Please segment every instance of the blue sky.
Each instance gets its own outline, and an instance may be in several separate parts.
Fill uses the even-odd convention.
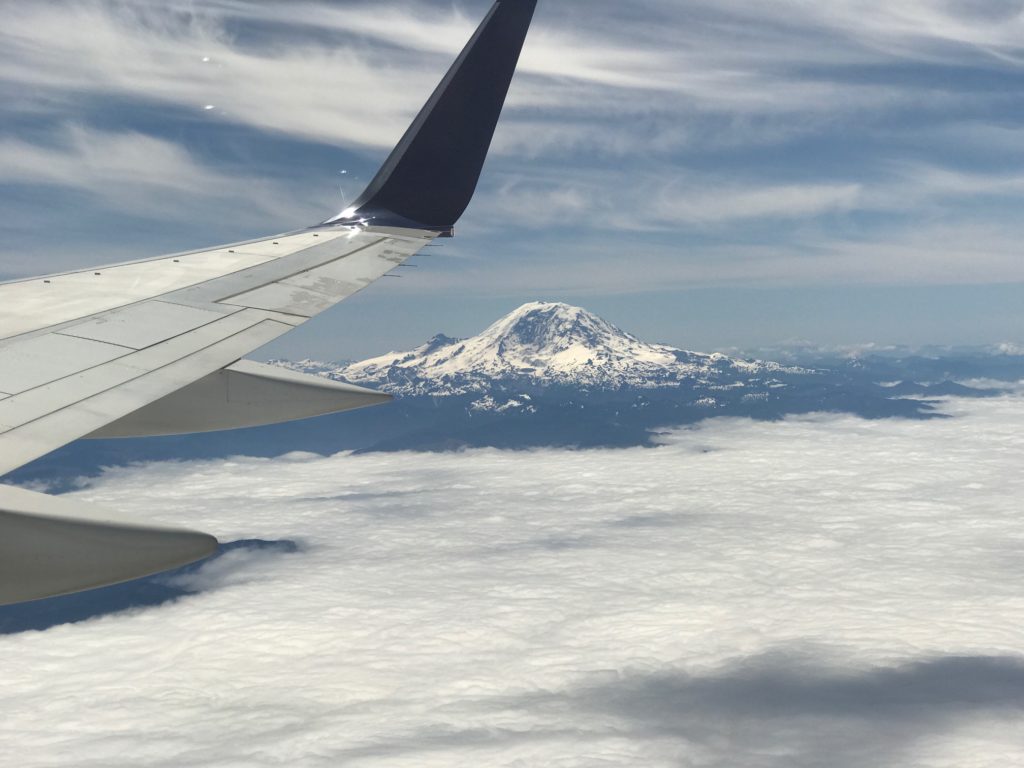
[[[477,198],[460,224],[458,238],[426,252],[400,280],[381,281],[266,352],[291,357],[359,358],[417,344],[437,332],[468,336],[522,302],[541,298],[581,304],[646,338],[695,349],[754,348],[796,338],[822,344],[966,344],[1024,340],[1024,109],[1024,15],[1018,2],[960,0],[720,2],[681,0],[542,2]],[[57,2],[9,5],[0,34],[0,274],[12,277],[181,250],[294,229],[331,216],[367,182],[489,6],[487,0],[375,2]]]

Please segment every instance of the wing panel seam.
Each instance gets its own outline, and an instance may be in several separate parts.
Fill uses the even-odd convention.
[[[67,403],[52,411],[40,415],[14,426],[0,425],[6,428],[0,434],[5,435],[11,434],[20,429],[57,414],[117,389],[125,386],[170,367],[234,338],[266,323],[273,323],[291,329],[289,325],[280,321],[266,318],[261,318],[250,325],[231,334],[191,351],[186,355],[151,369],[140,372],[136,375],[92,393],[78,400]],[[124,359],[120,358],[108,363],[125,363]],[[233,363],[228,362],[224,367]]]
[[[244,309],[239,307],[227,312],[217,312],[218,305],[214,304],[204,311],[217,314],[218,316],[175,334],[162,339],[146,346],[134,347],[109,341],[95,339],[70,333],[76,326],[71,326],[65,331],[55,331],[54,334],[89,341],[93,341],[130,350],[136,353],[175,339],[211,325],[236,314]],[[149,304],[165,304],[188,309],[196,309],[200,310],[204,308],[164,300],[159,298],[142,301],[137,306]],[[83,319],[93,319],[101,315],[117,312],[124,308],[118,308]]]

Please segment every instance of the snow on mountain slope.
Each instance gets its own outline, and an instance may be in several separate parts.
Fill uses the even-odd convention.
[[[412,351],[393,353],[346,366],[329,366],[306,361],[291,366],[404,395],[450,395],[487,391],[498,381],[519,385],[546,386],[560,385],[591,389],[653,388],[679,385],[683,381],[735,385],[736,379],[775,373],[801,373],[801,369],[785,368],[775,363],[738,361],[719,354],[700,354],[642,341],[584,309],[562,303],[533,302],[525,304],[497,321],[480,334],[467,339],[455,339],[439,335]]]

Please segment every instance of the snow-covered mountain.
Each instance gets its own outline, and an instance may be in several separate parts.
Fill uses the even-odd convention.
[[[491,392],[497,383],[522,388],[565,386],[585,390],[649,389],[699,384],[710,386],[736,386],[738,380],[770,378],[779,374],[811,373],[803,369],[789,368],[771,362],[735,360],[720,354],[701,354],[643,341],[584,309],[562,303],[534,302],[525,304],[497,321],[477,336],[462,340],[439,335],[412,351],[392,353],[346,366],[307,361],[288,365],[297,369],[337,378],[407,396],[427,395],[438,396]]]

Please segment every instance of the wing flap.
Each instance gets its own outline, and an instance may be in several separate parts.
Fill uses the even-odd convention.
[[[127,581],[185,565],[207,557],[216,552],[217,540],[210,535],[190,530],[139,524],[75,501],[0,485],[0,605],[60,595]]]
[[[149,403],[156,401],[236,361],[248,352],[265,344],[292,329],[293,325],[267,317],[267,313],[245,310],[212,324],[112,362],[0,401],[0,476],[68,442],[85,436]]]
[[[242,360],[107,425],[88,437],[99,438],[187,434],[267,425],[377,405],[392,400],[390,395],[320,377],[291,371],[281,367]]]

